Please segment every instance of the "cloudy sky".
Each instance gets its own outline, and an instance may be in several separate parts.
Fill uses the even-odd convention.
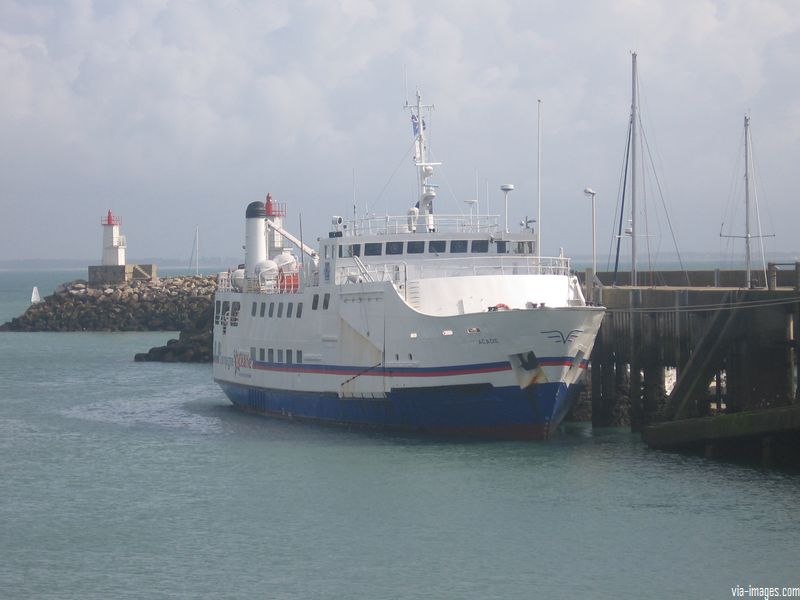
[[[743,233],[742,122],[746,111],[751,114],[762,223],[769,249],[800,254],[797,172],[800,158],[800,2],[771,0],[718,2],[703,0],[516,1],[406,0],[236,1],[49,2],[1,0],[0,13],[0,260],[34,258],[100,258],[100,218],[109,208],[122,216],[130,257],[187,257],[199,226],[203,256],[238,256],[244,238],[244,206],[269,192],[289,206],[288,227],[297,231],[300,214],[306,239],[326,234],[330,214],[352,215],[354,188],[358,212],[403,214],[415,200],[409,117],[402,105],[418,86],[435,109],[429,120],[432,152],[442,162],[437,213],[462,213],[478,188],[481,211],[501,211],[500,183],[512,182],[511,221],[536,213],[537,98],[542,100],[543,253],[589,254],[591,250],[591,212],[583,187],[597,189],[599,255],[605,263],[617,200],[630,107],[630,52],[638,51],[643,123],[661,195],[651,174],[646,177],[647,240],[653,252],[669,252],[672,244],[663,207],[667,207],[682,252],[725,250],[719,232]]]

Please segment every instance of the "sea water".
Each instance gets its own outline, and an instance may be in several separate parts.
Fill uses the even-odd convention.
[[[71,599],[146,598],[499,598],[732,598],[736,587],[800,587],[800,478],[796,474],[652,451],[624,429],[594,432],[585,424],[569,426],[555,439],[544,443],[470,442],[362,432],[284,422],[237,412],[213,382],[210,365],[135,363],[132,355],[167,341],[170,333],[0,333],[0,597]],[[59,281],[80,277],[80,273],[0,273],[0,323],[25,310],[33,284],[46,296]]]

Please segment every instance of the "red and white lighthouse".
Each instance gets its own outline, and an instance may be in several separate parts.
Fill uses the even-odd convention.
[[[125,265],[125,257],[126,243],[125,236],[121,236],[119,232],[121,221],[119,217],[113,215],[109,208],[107,215],[101,218],[101,225],[103,228],[103,243],[102,266],[116,266]]]

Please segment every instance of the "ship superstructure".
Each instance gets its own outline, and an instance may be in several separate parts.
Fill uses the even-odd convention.
[[[541,439],[549,437],[571,407],[575,395],[570,392],[583,373],[605,309],[587,305],[566,257],[540,257],[535,231],[526,224],[521,232],[508,232],[496,216],[435,215],[436,186],[430,182],[437,164],[428,160],[420,94],[411,108],[420,201],[404,215],[347,220],[334,216],[329,234],[313,250],[283,228],[286,207],[267,196],[266,202],[252,202],[246,209],[246,263],[232,273],[220,273],[214,320],[214,376],[235,406],[273,416],[356,426],[375,427],[453,435]]]

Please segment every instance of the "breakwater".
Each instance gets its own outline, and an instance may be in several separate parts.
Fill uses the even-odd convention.
[[[62,332],[77,331],[199,331],[209,327],[213,313],[213,296],[216,289],[216,279],[212,276],[187,276],[148,280],[137,280],[123,284],[92,287],[83,279],[59,285],[51,295],[45,297],[42,302],[30,306],[23,314],[0,326],[0,331],[34,332],[39,331]]]

